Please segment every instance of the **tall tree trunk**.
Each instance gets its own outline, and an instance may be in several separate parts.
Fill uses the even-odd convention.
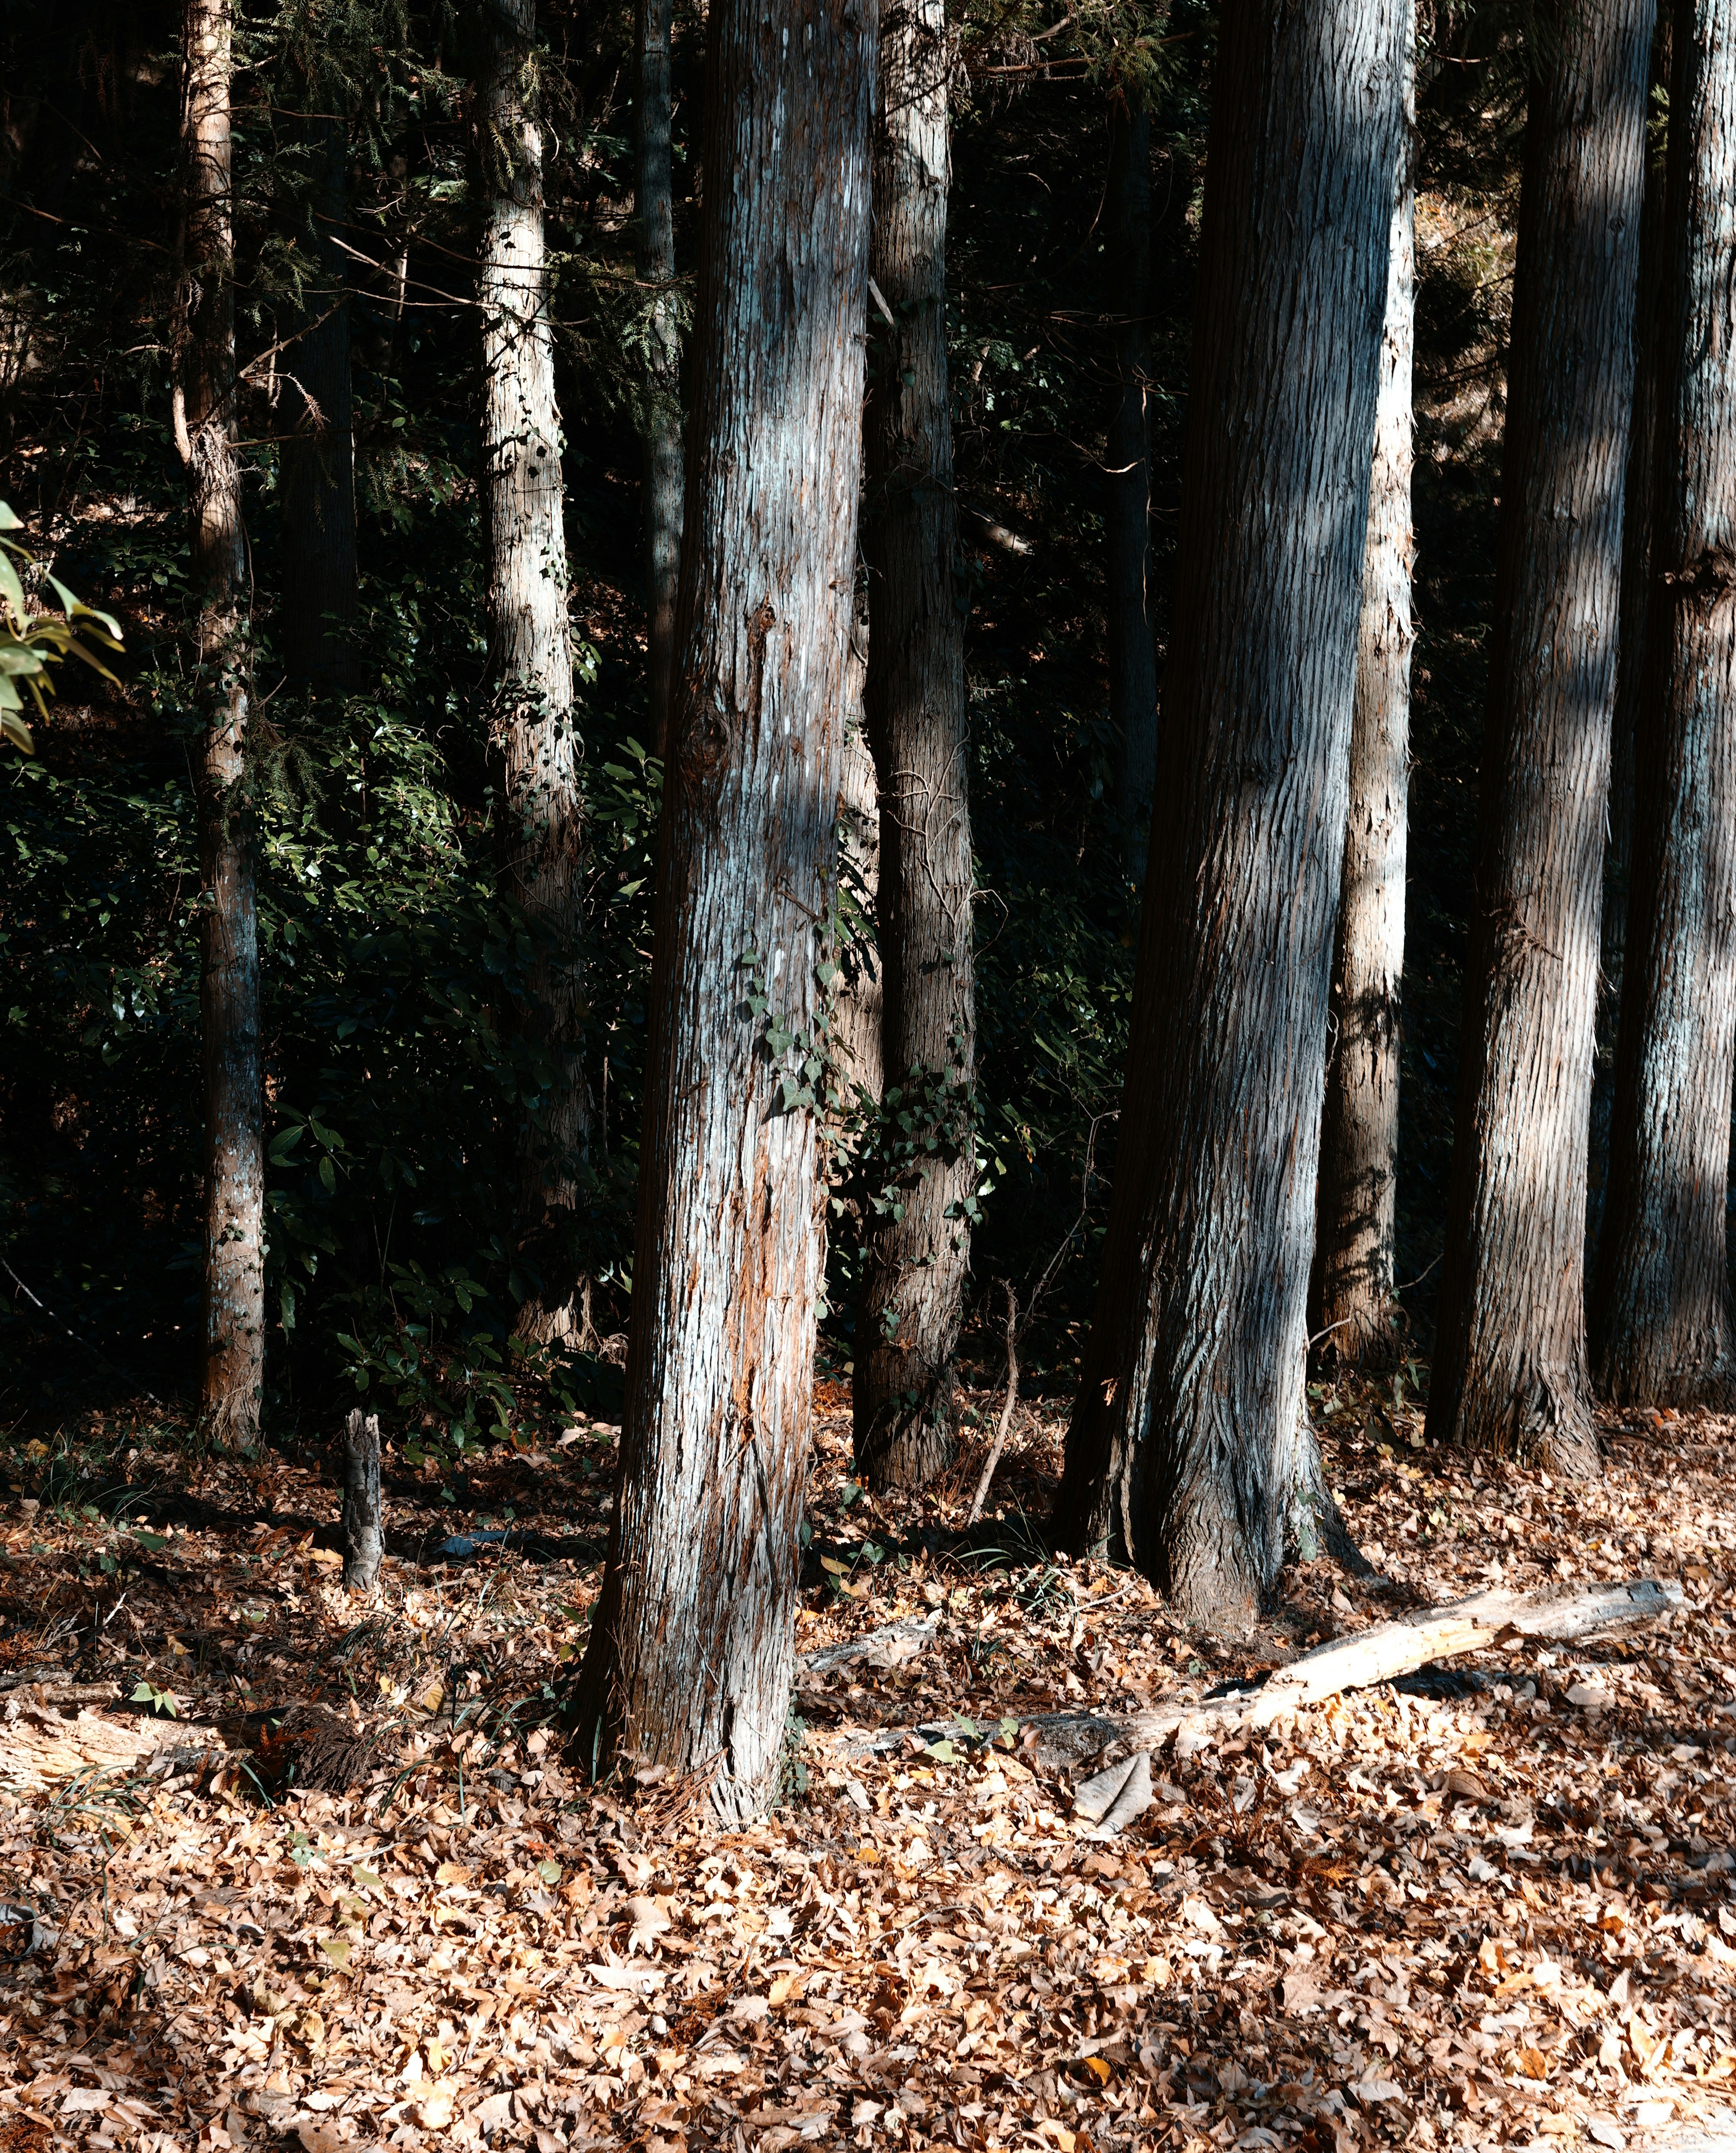
[[[1496,1450],[1572,1474],[1596,1470],[1583,1304],[1587,1149],[1635,303],[1644,171],[1644,109],[1654,0],[1581,0],[1560,10],[1532,79],[1521,189],[1489,706],[1482,759],[1478,867],[1468,953],[1453,1170],[1428,1420],[1430,1437]]]
[[[864,419],[866,481],[862,517],[871,626],[865,710],[880,799],[879,948],[883,971],[883,1097],[880,1155],[887,1173],[883,1208],[871,1223],[855,1346],[853,1399],[856,1461],[872,1486],[921,1486],[951,1458],[955,1418],[953,1365],[971,1254],[968,1208],[975,1195],[973,882],[961,593],[955,575],[956,526],[946,347],[945,247],[949,176],[949,50],[944,0],[893,0],[880,38],[880,115],[874,140],[873,276],[895,321],[873,323],[872,374]]]
[[[839,953],[840,973],[831,1021],[832,1041],[845,1109],[860,1111],[863,1093],[877,1108],[883,1090],[883,979],[879,962],[878,920],[880,861],[879,809],[877,779],[863,714],[869,628],[858,603],[848,661],[844,751],[839,807],[841,909],[853,917]]]
[[[1636,735],[1643,694],[1657,452],[1657,416],[1662,343],[1665,267],[1669,247],[1665,158],[1652,127],[1648,129],[1635,335],[1636,359],[1624,497],[1621,578],[1601,940],[1601,950],[1588,1170],[1588,1250],[1597,1245],[1607,1192],[1617,1032],[1624,969],[1633,841]],[[1671,29],[1667,1],[1658,17],[1651,61],[1651,82],[1668,92]]]
[[[1414,339],[1414,0],[1406,0],[1406,131],[1393,213],[1349,768],[1349,797],[1331,995],[1332,1029],[1322,1118],[1310,1331],[1326,1333],[1341,1361],[1357,1364],[1388,1357],[1395,1346],[1394,1241],[1407,856],[1411,622],[1413,359]]]
[[[339,244],[347,225],[349,130],[342,117],[316,114],[304,123],[311,172],[308,197],[316,276],[303,287],[303,329],[281,358],[294,426],[281,450],[283,600],[280,639],[288,676],[319,689],[340,691],[355,685],[359,671],[344,631],[354,624],[357,608],[357,566],[349,323],[345,258]]]
[[[1593,1300],[1598,1388],[1618,1402],[1729,1407],[1736,1399],[1736,1331],[1726,1247],[1733,1068],[1736,1062],[1736,341],[1731,337],[1730,294],[1736,274],[1736,0],[1678,0],[1670,108],[1669,231],[1645,693],[1636,739],[1637,794],[1630,952],[1621,1011],[1610,1194]]]
[[[825,1255],[821,1113],[810,1076],[825,999],[819,973],[833,887],[858,491],[875,6],[807,11],[786,0],[717,0],[710,15],[700,262],[671,752],[659,859],[654,963],[620,1483],[605,1576],[578,1685],[576,1748],[586,1764],[703,1779],[720,1815],[750,1815],[776,1791],[789,1699],[817,1314]]]
[[[637,0],[639,93],[636,115],[636,176],[639,274],[651,292],[647,304],[644,437],[644,512],[647,553],[648,672],[653,746],[659,758],[666,754],[683,513],[679,319],[673,288],[675,272],[672,203],[670,0]]]
[[[1148,431],[1146,418],[1147,329],[1151,291],[1150,115],[1143,103],[1130,108],[1125,91],[1117,90],[1109,99],[1106,214],[1114,386],[1107,433],[1105,521],[1107,648],[1117,807],[1128,872],[1136,883],[1143,884],[1157,744],[1157,674],[1151,613]]]
[[[1192,1621],[1242,1626],[1278,1569],[1296,1494],[1314,1475],[1304,1396],[1306,1303],[1334,925],[1336,915],[1395,176],[1404,126],[1404,0],[1229,0],[1220,16],[1173,623],[1128,1069],[1098,1303],[1068,1442],[1061,1520],[1076,1545],[1115,1538]]]
[[[189,477],[198,693],[206,715],[197,790],[201,873],[201,1007],[205,1126],[202,1407],[208,1431],[217,1442],[247,1439],[258,1426],[263,1377],[263,1173],[257,930],[252,823],[245,762],[250,676],[247,612],[247,553],[237,454],[231,129],[232,20],[230,0],[186,0],[182,115],[184,247],[176,346],[176,432]]]
[[[519,1311],[519,1335],[542,1341],[576,1336],[578,1275],[570,1243],[589,1133],[589,1103],[583,1067],[583,1005],[579,912],[583,856],[581,751],[574,718],[561,450],[545,261],[541,127],[537,113],[535,0],[491,0],[479,127],[485,198],[478,285],[483,341],[482,492],[488,550],[488,603],[495,735],[501,765],[505,884],[530,924],[535,947],[524,1020],[539,1099],[520,1127],[519,1224],[543,1281]]]

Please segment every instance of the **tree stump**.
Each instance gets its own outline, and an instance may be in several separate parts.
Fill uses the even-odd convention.
[[[344,1492],[340,1523],[344,1543],[344,1582],[369,1590],[375,1583],[384,1550],[382,1519],[379,1428],[377,1416],[364,1417],[358,1407],[349,1413],[345,1433]]]

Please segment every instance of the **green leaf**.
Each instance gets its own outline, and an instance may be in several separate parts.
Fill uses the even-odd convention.
[[[350,1941],[348,1937],[330,1937],[320,1939],[320,1948],[334,1966],[340,1968],[347,1967],[351,1951]]]
[[[551,1859],[544,1858],[538,1860],[536,1865],[537,1873],[543,1881],[552,1886],[558,1882],[562,1874],[560,1865]]]
[[[153,1552],[160,1552],[171,1545],[167,1537],[140,1529],[135,1532],[134,1537],[138,1545]]]

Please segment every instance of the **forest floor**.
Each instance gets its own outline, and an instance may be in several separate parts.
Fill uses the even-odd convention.
[[[614,1431],[590,1426],[441,1485],[388,1459],[390,1556],[375,1596],[350,1596],[337,1579],[334,1483],[315,1458],[190,1463],[156,1414],[109,1419],[35,1450],[31,1496],[0,1503],[0,1716],[31,1677],[112,1687],[111,1715],[164,1706],[253,1750],[170,1784],[94,1784],[0,1795],[0,1896],[35,1908],[34,1950],[0,1975],[0,2147],[480,2146],[781,2149],[802,2144],[1100,2148],[1661,2145],[1736,2107],[1736,1423],[1706,1418],[1608,1423],[1608,1473],[1589,1488],[1423,1447],[1415,1412],[1370,1391],[1318,1397],[1329,1465],[1376,1579],[1319,1562],[1287,1573],[1272,1628],[1245,1646],[1190,1640],[1128,1572],[1050,1559],[1038,1537],[1059,1462],[1060,1418],[1025,1410],[988,1520],[960,1553],[980,1448],[929,1499],[875,1504],[849,1480],[846,1401],[824,1385],[798,1647],[806,1653],[914,1615],[939,1618],[912,1658],[803,1674],[787,1804],[754,1830],[724,1831],[665,1793],[591,1790],[561,1758],[551,1718],[598,1575]],[[1158,1761],[1158,1802],[1116,1840],[1100,1843],[1021,1750],[1020,1715],[1087,1701],[1107,1708],[1194,1694],[1414,1604],[1486,1588],[1647,1574],[1682,1582],[1680,1609],[1621,1642],[1465,1662],[1304,1712],[1265,1738]],[[285,1708],[313,1703],[379,1736],[372,1760],[294,1743]],[[956,1732],[868,1753],[863,1733],[953,1715]],[[350,1789],[284,1784],[293,1759]]]

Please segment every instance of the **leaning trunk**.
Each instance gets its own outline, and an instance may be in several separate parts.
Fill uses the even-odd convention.
[[[216,1441],[247,1440],[258,1426],[263,1372],[263,1173],[257,931],[252,826],[244,753],[249,710],[247,558],[237,437],[231,122],[232,18],[229,0],[187,0],[182,131],[185,235],[176,388],[177,439],[189,475],[197,686],[206,719],[197,787],[201,873],[201,1006],[205,1123],[202,1407],[209,1431]]]
[[[1729,1407],[1736,1400],[1736,1331],[1727,1259],[1727,1201],[1736,1016],[1736,345],[1730,336],[1729,297],[1736,272],[1736,0],[1682,0],[1677,17],[1669,145],[1669,252],[1665,303],[1666,358],[1660,401],[1646,689],[1636,738],[1637,784],[1629,963],[1622,1004],[1609,1197],[1594,1300],[1598,1388],[1618,1402]]]
[[[1315,1477],[1304,1411],[1306,1317],[1334,922],[1336,915],[1394,181],[1404,130],[1404,0],[1239,0],[1220,18],[1172,634],[1129,1054],[1100,1296],[1067,1446],[1062,1524],[1077,1545],[1117,1540],[1192,1621],[1243,1626],[1278,1570],[1295,1495]]]
[[[1489,1448],[1569,1474],[1596,1470],[1583,1304],[1586,1190],[1607,781],[1615,673],[1636,284],[1644,177],[1644,110],[1653,0],[1586,0],[1561,13],[1533,77],[1522,181],[1491,665],[1451,1185],[1428,1426],[1431,1438]]]
[[[1407,81],[1406,140],[1393,216],[1349,767],[1349,797],[1331,999],[1332,1027],[1321,1127],[1311,1332],[1323,1336],[1342,1362],[1365,1363],[1389,1357],[1397,1340],[1393,1278],[1408,825],[1411,586],[1412,371],[1414,318],[1413,94]],[[1407,65],[1413,41],[1413,7],[1407,6]]]
[[[1137,885],[1143,883],[1157,741],[1157,677],[1150,606],[1149,491],[1145,404],[1147,326],[1150,308],[1150,115],[1143,103],[1132,109],[1119,90],[1111,99],[1106,205],[1114,384],[1107,435],[1105,520],[1107,652],[1117,808],[1128,873]]]
[[[1647,619],[1651,598],[1651,555],[1666,258],[1669,249],[1665,157],[1649,127],[1634,341],[1636,356],[1624,499],[1621,579],[1601,939],[1601,949],[1588,1170],[1588,1253],[1597,1245],[1607,1192],[1617,1030],[1623,979],[1633,844],[1636,737],[1644,689]],[[1668,91],[1671,30],[1667,9],[1658,20],[1651,63],[1652,84]]]
[[[342,119],[324,115],[306,122],[311,181],[308,196],[313,275],[303,286],[301,331],[282,356],[284,390],[280,403],[295,416],[281,454],[283,600],[280,641],[288,676],[317,689],[339,690],[355,685],[359,671],[349,639],[358,608],[349,322],[343,239],[348,201],[348,127]]]
[[[647,576],[648,676],[653,744],[659,758],[666,753],[683,512],[680,394],[680,325],[674,287],[675,270],[673,230],[670,52],[671,0],[638,0],[639,98],[636,115],[636,175],[639,274],[648,291],[645,324],[646,376],[644,392],[644,505]]]
[[[481,158],[486,196],[477,287],[483,338],[482,496],[488,553],[488,606],[494,734],[501,764],[504,885],[529,926],[533,952],[522,1013],[522,1088],[534,1100],[518,1132],[519,1233],[541,1282],[519,1312],[519,1335],[541,1342],[577,1336],[578,1283],[573,1228],[589,1135],[589,1105],[582,1064],[583,1007],[579,930],[583,836],[580,752],[574,720],[561,451],[544,244],[541,129],[537,110],[534,0],[497,0],[488,15],[489,47],[481,102]]]
[[[873,1158],[876,1193],[857,1327],[853,1398],[856,1462],[872,1486],[921,1486],[951,1458],[955,1416],[953,1365],[971,1254],[968,1210],[975,1194],[973,880],[960,594],[955,576],[956,524],[946,356],[945,242],[949,175],[948,48],[944,0],[895,0],[881,39],[881,113],[874,144],[873,276],[894,321],[876,318],[865,430],[862,546],[868,574],[870,634],[865,709],[880,798],[879,950],[883,970],[883,1106]]]
[[[725,1817],[751,1815],[776,1792],[789,1700],[817,1315],[825,1254],[819,1071],[826,922],[832,901],[858,488],[875,8],[805,12],[787,1],[718,0],[710,17],[701,264],[671,748],[659,863],[654,964],[620,1481],[607,1569],[578,1687],[575,1746],[584,1764],[698,1784]]]

